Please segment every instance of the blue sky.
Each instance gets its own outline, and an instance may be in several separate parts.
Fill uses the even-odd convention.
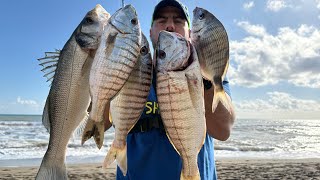
[[[205,8],[214,14],[224,25],[228,33],[230,41],[230,65],[228,73],[232,94],[238,118],[279,118],[320,119],[320,9],[320,0],[237,0],[226,0],[222,1],[214,0],[182,0],[189,8],[189,14],[196,6]],[[96,4],[101,4],[111,15],[122,5],[120,0],[101,1],[97,0],[57,0],[53,1],[33,0],[28,1],[8,0],[1,2],[0,11],[1,19],[0,68],[0,114],[41,114],[46,97],[49,91],[49,84],[44,77],[37,60],[44,56],[44,52],[56,49],[61,49],[79,23],[88,11],[94,8]],[[131,4],[136,8],[141,24],[143,32],[148,36],[152,11],[158,0],[132,1],[126,0],[125,4]]]

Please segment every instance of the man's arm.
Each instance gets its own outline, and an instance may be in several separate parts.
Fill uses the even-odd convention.
[[[212,114],[212,104],[214,88],[213,85],[211,88],[204,91],[205,112],[206,119],[207,131],[209,135],[216,139],[223,141],[227,140],[229,138],[233,124],[235,119],[235,115],[233,107],[232,108],[231,112],[229,112],[220,102],[215,110]],[[230,96],[226,93],[228,100],[231,101],[231,100]]]

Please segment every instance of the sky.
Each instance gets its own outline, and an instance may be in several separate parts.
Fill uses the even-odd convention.
[[[214,14],[223,24],[227,31],[230,45],[230,64],[227,75],[230,83],[231,93],[236,112],[237,118],[251,118],[306,119],[320,119],[320,0],[223,0],[181,0],[188,8],[192,19],[192,12],[195,7],[202,7]],[[62,48],[86,13],[94,8],[96,4],[101,4],[111,15],[121,7],[121,0],[57,0],[53,1],[33,0],[26,1],[16,0],[2,0],[0,8],[1,25],[0,62],[0,114],[42,114],[43,107],[50,88],[50,84],[43,75],[37,59],[43,57],[45,52]],[[131,4],[136,8],[143,33],[149,36],[152,12],[158,0],[125,0],[125,4]]]

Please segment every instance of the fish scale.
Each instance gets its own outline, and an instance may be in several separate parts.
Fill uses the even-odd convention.
[[[203,92],[202,78],[199,64],[195,50],[189,42],[180,35],[164,31],[160,31],[157,47],[157,95],[161,117],[168,137],[173,146],[182,159],[182,169],[180,179],[196,179],[200,180],[200,176],[197,161],[198,154],[204,143],[206,131]],[[161,58],[161,54],[165,54],[165,56]]]
[[[103,116],[106,104],[119,92],[127,80],[137,61],[141,42],[141,33],[140,24],[131,24],[132,19],[138,19],[134,8],[132,5],[128,5],[116,12],[111,18],[102,35],[102,39],[94,60],[90,74],[90,92],[92,100],[92,108],[89,114],[89,119],[95,122],[100,122],[104,120]],[[118,21],[119,17],[122,21]]]
[[[37,180],[44,179],[67,179],[67,176],[65,164],[65,156],[68,142],[73,132],[80,123],[81,121],[85,121],[87,117],[87,109],[90,103],[89,86],[89,73],[95,51],[101,35],[103,27],[106,23],[110,15],[105,11],[101,5],[97,5],[93,10],[89,11],[59,53],[59,57],[57,63],[48,97],[47,98],[43,113],[43,123],[50,132],[49,144],[36,177]],[[88,23],[86,20],[90,18],[92,23]],[[53,74],[52,70],[49,74]]]
[[[134,126],[140,117],[146,103],[148,95],[150,90],[152,73],[152,60],[151,55],[149,51],[149,45],[147,39],[143,34],[141,44],[143,52],[140,53],[137,64],[131,73],[129,78],[117,96],[111,101],[110,108],[110,112],[112,121],[115,128],[115,135],[114,140],[109,150],[104,162],[104,167],[107,167],[116,159],[119,167],[125,176],[127,172],[126,143],[126,138],[128,133]]]
[[[214,112],[218,104],[218,103],[222,103],[226,109],[230,112],[232,111],[232,104],[229,100],[223,88],[223,84],[222,83],[228,68],[229,62],[229,44],[227,32],[222,24],[213,14],[206,10],[202,8],[196,7],[193,12],[193,17],[191,33],[192,44],[195,46],[199,59],[202,74],[204,78],[212,82],[214,89],[214,97],[212,103],[212,112]]]
[[[141,38],[141,29],[135,9],[132,5],[127,5],[115,12],[110,18],[105,28],[101,37],[101,42],[97,50],[90,73],[89,81],[90,87],[90,94],[92,101],[92,107],[89,114],[89,119],[84,130],[82,137],[82,144],[93,136],[97,146],[99,149],[102,147],[104,138],[104,125],[105,121],[104,116],[108,104],[119,92],[124,85],[135,66],[140,52]]]

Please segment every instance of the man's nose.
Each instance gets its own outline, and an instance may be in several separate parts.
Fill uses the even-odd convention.
[[[173,20],[168,20],[166,24],[166,31],[173,32],[175,31],[175,26]]]

